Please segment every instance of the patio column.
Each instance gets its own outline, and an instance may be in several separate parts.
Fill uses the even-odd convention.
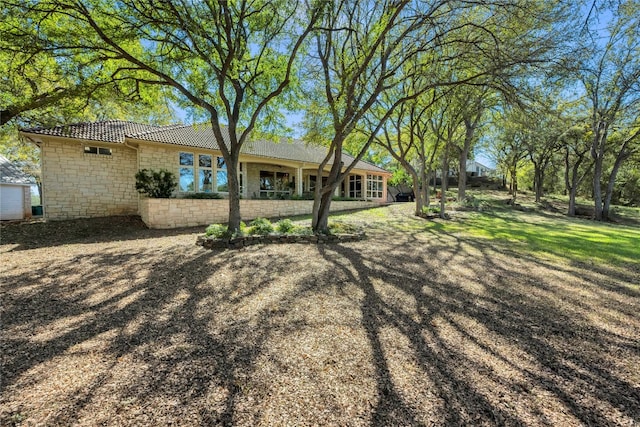
[[[302,196],[303,190],[303,178],[302,167],[298,167],[296,170],[296,192],[298,196]]]

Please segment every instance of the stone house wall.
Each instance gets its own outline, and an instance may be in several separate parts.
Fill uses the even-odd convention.
[[[137,162],[136,151],[121,144],[97,143],[93,141],[67,141],[51,139],[42,142],[43,207],[46,218],[55,220],[76,218],[134,214],[138,213],[138,194],[135,188],[135,174],[137,170]],[[85,146],[111,149],[111,155],[85,153]]]

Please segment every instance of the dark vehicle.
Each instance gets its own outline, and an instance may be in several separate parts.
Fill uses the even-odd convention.
[[[415,200],[415,196],[413,192],[406,193],[400,192],[402,193],[398,193],[395,197],[395,201],[398,202],[412,202]]]

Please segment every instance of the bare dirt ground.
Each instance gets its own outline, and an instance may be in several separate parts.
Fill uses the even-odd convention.
[[[447,234],[435,227],[421,229],[408,204],[358,214],[360,222],[368,225],[366,241],[321,246],[296,244],[249,247],[238,251],[208,251],[194,245],[197,230],[147,231],[134,218],[65,222],[2,227],[0,240],[2,308],[0,425],[467,425],[640,426],[640,295],[636,271],[602,265],[587,266],[523,256],[468,238]]]

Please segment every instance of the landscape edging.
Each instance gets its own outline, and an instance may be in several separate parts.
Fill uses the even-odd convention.
[[[247,246],[259,244],[310,243],[316,244],[335,243],[357,241],[362,240],[367,237],[363,231],[358,233],[324,234],[300,235],[293,234],[283,235],[274,235],[276,234],[262,235],[244,236],[229,238],[218,238],[203,236],[197,236],[196,245],[201,246],[206,249],[238,249]]]

